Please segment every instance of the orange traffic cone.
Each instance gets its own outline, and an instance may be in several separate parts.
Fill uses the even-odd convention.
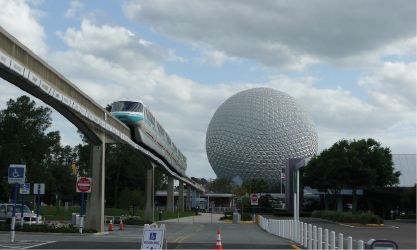
[[[119,230],[124,230],[124,225],[122,219],[120,219],[119,226]]]
[[[217,233],[216,248],[214,249],[218,250],[222,250],[223,249],[222,247],[221,238],[220,231],[218,228]]]
[[[113,231],[113,222],[111,219],[110,222],[108,225],[108,231]]]

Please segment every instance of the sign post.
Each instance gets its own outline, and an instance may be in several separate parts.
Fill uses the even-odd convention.
[[[11,230],[10,241],[13,243],[15,240],[15,233],[16,211],[16,202],[19,189],[19,184],[25,182],[26,165],[12,164],[9,166],[8,173],[8,183],[10,184],[14,184],[13,202],[13,206],[11,224]]]
[[[253,206],[253,212],[252,220],[255,221],[256,216],[255,213],[255,208],[254,206],[257,206],[258,204],[258,196],[255,194],[251,194],[250,198],[251,206]]]
[[[36,224],[39,224],[40,206],[40,196],[41,194],[45,194],[45,184],[43,183],[36,183],[34,184],[34,188],[33,190],[36,195],[36,208],[37,208]]]
[[[85,200],[84,193],[90,193],[91,191],[91,186],[92,178],[86,177],[77,177],[76,188],[76,192],[77,192],[81,193],[80,202],[80,226],[79,231],[81,235],[83,231],[84,217],[84,206]]]
[[[19,194],[21,195],[21,222],[20,220],[22,229],[23,228],[24,222],[24,211],[23,202],[23,194],[30,194],[30,183],[22,183],[24,184],[20,184]]]

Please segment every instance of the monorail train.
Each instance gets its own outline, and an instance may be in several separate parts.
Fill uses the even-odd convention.
[[[111,114],[130,127],[133,131],[134,140],[138,143],[150,149],[161,156],[162,158],[180,174],[185,175],[186,166],[186,157],[182,154],[171,140],[167,133],[164,129],[154,117],[148,108],[146,108],[141,101],[116,101],[111,106]]]

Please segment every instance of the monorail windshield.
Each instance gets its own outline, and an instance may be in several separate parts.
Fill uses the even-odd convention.
[[[136,112],[143,112],[143,107],[142,103],[138,102],[126,101],[120,101],[118,102],[114,102],[111,106],[111,112],[127,111]]]

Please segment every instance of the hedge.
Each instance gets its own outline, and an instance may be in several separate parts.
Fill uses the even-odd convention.
[[[277,211],[273,213],[274,216],[281,217],[292,217],[294,216],[292,212],[282,211]],[[300,215],[300,217],[311,217],[311,212],[301,212]]]
[[[377,215],[374,214],[370,212],[352,212],[350,211],[346,212],[342,212],[327,210],[316,210],[312,212],[311,217],[326,219],[339,222],[351,223],[370,224],[381,224],[383,223],[383,219]]]
[[[416,220],[416,214],[403,214],[398,216],[399,219],[403,219]]]
[[[220,220],[233,220],[233,212],[226,212],[225,211],[224,216],[220,217]],[[241,221],[252,221],[252,214],[248,213],[243,213],[243,215],[241,217]]]

